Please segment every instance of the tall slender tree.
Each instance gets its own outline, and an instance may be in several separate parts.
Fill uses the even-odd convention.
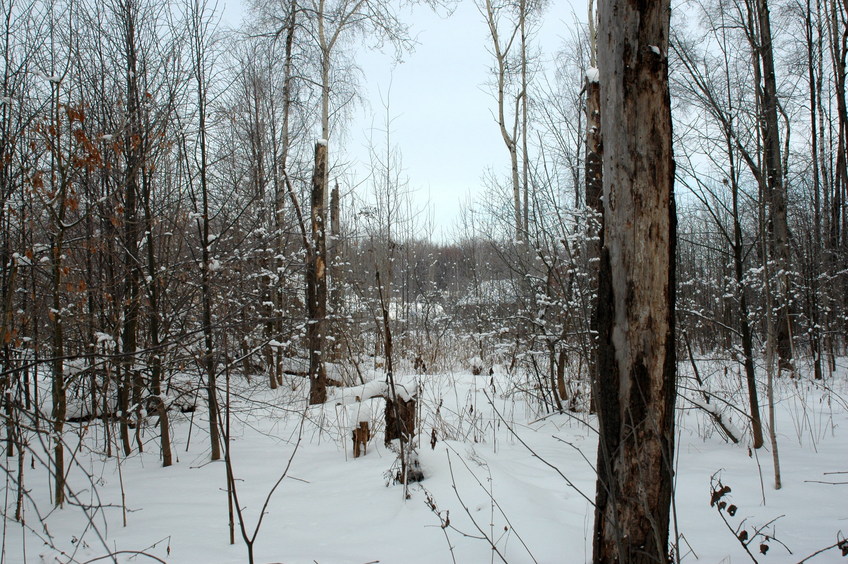
[[[201,249],[200,282],[202,309],[203,351],[202,362],[206,379],[205,385],[209,417],[211,460],[219,460],[221,456],[218,401],[217,394],[217,365],[214,347],[214,335],[212,323],[212,264],[211,247],[214,242],[211,231],[210,200],[211,189],[209,176],[208,113],[209,80],[212,34],[212,18],[205,0],[189,0],[188,8],[191,67],[195,87],[197,120],[197,189],[200,198],[197,222]]]
[[[756,0],[755,6],[748,6],[757,22],[750,27],[757,31],[750,34],[754,55],[754,74],[759,83],[757,88],[763,144],[763,159],[765,171],[765,198],[769,209],[768,222],[770,242],[769,249],[777,269],[775,299],[776,318],[775,322],[776,342],[780,370],[792,371],[791,321],[789,276],[790,260],[789,233],[787,215],[787,194],[780,137],[780,127],[778,112],[777,84],[769,5],[768,0]]]

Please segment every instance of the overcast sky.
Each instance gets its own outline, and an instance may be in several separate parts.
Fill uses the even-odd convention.
[[[431,206],[435,237],[448,234],[459,215],[462,205],[480,193],[482,177],[488,168],[506,174],[509,168],[509,158],[494,117],[496,103],[487,86],[493,61],[488,51],[488,28],[473,0],[462,0],[456,5],[452,15],[447,18],[423,6],[404,12],[418,44],[413,52],[405,56],[403,64],[394,65],[390,54],[362,50],[356,59],[363,72],[362,95],[366,102],[356,113],[346,139],[346,151],[352,160],[368,162],[368,140],[373,136],[377,144],[381,141],[385,124],[385,111],[381,98],[389,101],[392,120],[392,137],[402,154],[403,168],[419,207]],[[538,38],[545,60],[550,63],[570,33],[576,19],[586,21],[586,3],[582,0],[560,0],[549,2]],[[227,0],[225,19],[235,23],[240,19],[241,6],[239,0]]]

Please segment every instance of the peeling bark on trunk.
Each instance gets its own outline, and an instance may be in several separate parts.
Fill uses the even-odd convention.
[[[674,309],[675,298],[674,269],[676,221],[673,194],[674,171],[667,60],[670,2],[632,3],[625,0],[611,0],[600,5],[598,42],[604,155],[603,175],[604,197],[604,244],[601,256],[598,319],[599,336],[597,398],[600,431],[594,541],[594,562],[667,562],[672,477],[674,409],[676,383]]]

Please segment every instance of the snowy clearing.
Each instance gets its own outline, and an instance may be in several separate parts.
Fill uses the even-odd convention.
[[[383,399],[350,403],[346,393],[322,406],[305,409],[305,380],[293,376],[281,389],[270,391],[260,379],[232,381],[231,450],[238,497],[251,536],[266,498],[291,459],[290,469],[270,500],[255,542],[255,561],[288,563],[590,562],[597,441],[594,417],[581,413],[541,414],[529,394],[498,370],[492,377],[461,373],[417,376],[420,402],[418,453],[425,480],[409,487],[409,499],[403,500],[403,486],[391,483],[396,454],[382,445]],[[161,469],[155,433],[149,429],[145,452],[123,459],[100,457],[105,439],[101,422],[73,425],[65,437],[76,453],[68,481],[74,494],[64,509],[50,510],[49,477],[42,462],[27,455],[25,525],[14,522],[16,457],[5,457],[3,562],[90,562],[113,551],[118,562],[246,563],[247,552],[236,522],[235,545],[229,543],[225,463],[210,463],[204,410],[172,414],[175,466]],[[848,441],[848,383],[844,358],[835,377],[822,383],[807,379],[778,381],[776,411],[783,489],[774,491],[771,452],[728,443],[712,425],[708,413],[678,399],[676,523],[682,562],[743,562],[751,561],[709,501],[714,479],[733,489],[724,499],[738,508],[728,525],[751,533],[764,526],[749,548],[760,562],[795,562],[837,541],[848,526],[845,506]],[[732,403],[743,405],[741,378],[714,361],[701,363],[705,386]],[[350,431],[356,420],[370,420],[375,430],[364,457],[352,459]],[[834,549],[815,558],[813,562],[838,562],[842,556]],[[122,526],[122,486],[125,496],[127,526]],[[768,555],[760,556],[760,544],[769,545]],[[687,367],[681,366],[683,387]]]

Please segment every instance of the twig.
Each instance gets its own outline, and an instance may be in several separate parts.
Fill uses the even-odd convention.
[[[552,436],[554,439],[567,445],[573,448],[579,454],[592,470],[595,474],[597,471],[594,465],[584,454],[581,449],[572,443],[552,434]]]
[[[704,399],[705,405],[684,397],[695,405],[708,413],[711,417],[713,423],[719,427],[722,431],[734,444],[738,444],[739,440],[725,422],[722,414],[716,411],[710,403],[710,396],[706,393],[691,347],[687,331],[683,329],[682,334],[693,371],[694,376],[702,396]]]
[[[462,457],[448,444],[448,448],[454,452],[478,484],[487,494],[490,500],[498,510],[506,522],[512,532],[515,534],[519,541],[523,546],[534,563],[538,563],[528,546],[523,539],[518,533],[497,500],[493,496],[490,491],[486,489]]]
[[[109,554],[97,557],[86,561],[81,564],[88,564],[99,561],[109,559],[114,559],[115,556],[125,554],[129,554],[134,556],[143,556],[164,564],[168,562],[156,556],[143,551],[122,550],[120,551],[116,551]]]
[[[823,548],[811,554],[803,559],[798,561],[797,564],[802,564],[823,553],[827,551],[831,550],[835,548],[840,548],[844,553],[848,548],[848,541],[842,539],[831,545]]]
[[[594,508],[596,503],[584,493],[566,476],[562,472],[559,468],[544,459],[539,455],[516,433],[512,427],[503,417],[497,409],[494,403],[488,393],[488,391],[483,392],[495,413],[508,430],[531,454],[534,457],[553,470],[563,478],[568,485],[588,502]]]
[[[445,510],[445,518],[442,517],[441,512],[438,508],[432,495],[427,489],[422,486],[421,487],[425,494],[425,500],[428,506],[431,510],[440,520],[440,527],[445,537],[451,556],[453,564],[457,564],[456,558],[454,552],[454,547],[451,543],[447,531],[448,526],[452,528],[450,524],[450,519],[449,510]]]
[[[478,524],[460,495],[456,483],[453,469],[449,452],[446,452],[447,456],[450,474],[451,474],[452,488],[463,509],[470,519],[474,526],[482,536],[482,538],[488,542],[493,552],[506,564],[508,564],[505,558],[498,549],[494,542],[482,529]]]

